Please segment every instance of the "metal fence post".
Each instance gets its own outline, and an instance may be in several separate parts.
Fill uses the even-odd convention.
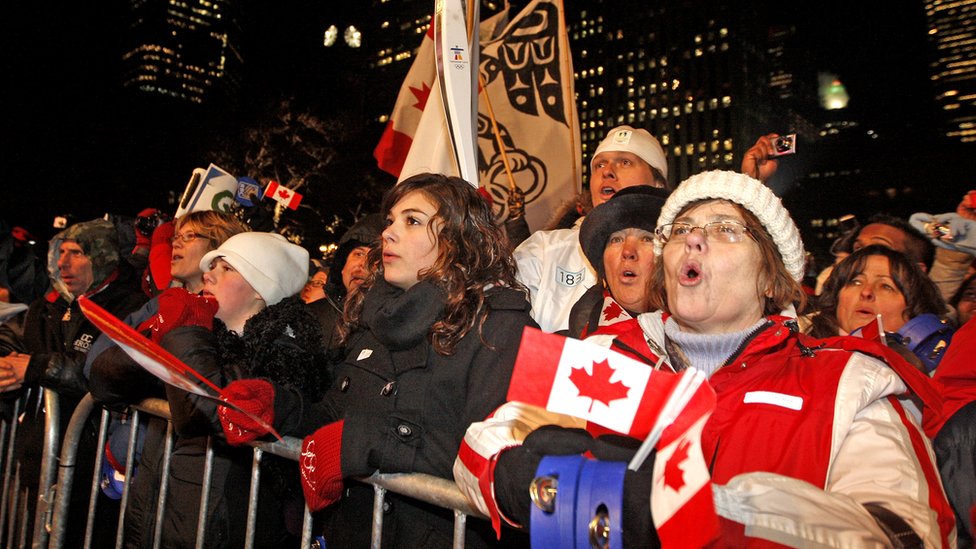
[[[210,487],[213,470],[213,441],[212,437],[207,437],[204,471],[201,488],[200,507],[199,511],[196,538],[196,545],[197,549],[203,549],[204,545],[209,499]]]
[[[11,481],[13,477],[14,462],[13,457],[17,431],[18,419],[25,396],[14,400],[12,418],[10,422],[3,422],[3,441],[4,445],[3,460],[3,467],[2,500],[0,504],[0,539],[2,539],[3,527],[7,524],[8,512],[16,508],[13,503],[14,495],[11,490]],[[8,516],[14,516],[13,512]],[[11,527],[15,523],[11,522]]]
[[[67,517],[69,512],[70,496],[72,490],[77,459],[78,444],[89,416],[94,408],[94,403],[90,394],[84,397],[76,408],[65,433],[58,474],[58,485],[57,496],[52,505],[53,512],[49,548],[60,549],[63,544],[64,535],[67,525]],[[86,538],[90,537],[90,532],[86,532]],[[39,547],[49,547],[45,544]],[[52,391],[51,396],[56,397]]]
[[[386,488],[376,484],[374,487],[374,495],[371,537],[371,549],[380,549],[382,544],[383,514],[385,500]]]
[[[59,445],[60,412],[58,395],[54,390],[44,388],[43,394],[45,413],[45,430],[38,488],[38,497],[36,505],[34,529],[33,546],[40,548],[46,547],[49,535],[49,522],[57,489],[54,485],[56,463]]]

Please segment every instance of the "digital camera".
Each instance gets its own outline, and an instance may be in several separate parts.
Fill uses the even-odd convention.
[[[773,141],[773,152],[771,156],[777,157],[787,155],[794,154],[796,151],[796,133],[777,137]]]

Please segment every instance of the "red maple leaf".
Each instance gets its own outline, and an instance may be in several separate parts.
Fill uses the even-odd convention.
[[[588,397],[592,399],[589,410],[592,411],[593,403],[599,400],[608,406],[613,401],[626,398],[630,388],[620,381],[610,383],[610,379],[616,371],[608,365],[608,360],[599,362],[593,362],[593,373],[589,375],[583,367],[573,369],[569,376],[570,380],[576,387],[581,397]]]
[[[687,460],[689,448],[691,444],[689,440],[683,439],[665,465],[664,478],[665,486],[672,488],[677,493],[685,484],[684,477],[684,471],[680,465]]]
[[[619,317],[623,313],[622,309],[616,301],[611,301],[611,303],[603,310],[604,320],[613,320]]]
[[[417,101],[413,106],[421,111],[423,111],[428,100],[431,88],[426,82],[422,83],[421,88],[409,87],[410,91],[416,97]]]
[[[286,199],[290,197],[290,194],[288,190],[284,189],[278,189],[278,194],[281,198]]]

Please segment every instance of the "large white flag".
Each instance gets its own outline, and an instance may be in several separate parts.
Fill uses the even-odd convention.
[[[503,163],[501,150],[493,132],[485,97],[489,96],[516,185],[526,194],[526,218],[532,230],[540,228],[559,204],[579,192],[581,181],[579,128],[574,97],[572,65],[561,0],[534,0],[508,22],[508,11],[481,22],[480,70],[485,86],[479,96],[478,136],[480,185],[489,191],[500,214],[506,215],[509,182]],[[403,179],[427,171],[458,175],[452,156],[443,106],[436,90],[436,71],[432,34],[427,33],[401,90],[390,121],[374,153],[381,168]]]

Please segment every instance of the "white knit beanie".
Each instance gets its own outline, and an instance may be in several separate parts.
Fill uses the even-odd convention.
[[[304,248],[289,242],[280,234],[261,232],[245,232],[232,236],[216,249],[209,252],[201,258],[200,267],[202,271],[209,272],[211,263],[218,258],[222,258],[241,274],[242,276],[270,307],[285,298],[297,294],[304,286],[308,278],[309,254]]]
[[[611,152],[618,151],[629,152],[639,157],[661,173],[665,180],[668,175],[668,168],[665,153],[658,140],[647,131],[643,129],[636,129],[630,126],[624,125],[610,130],[607,135],[594,152],[591,161],[591,172],[594,160],[598,154],[607,151]]]
[[[755,215],[771,236],[778,249],[787,270],[796,281],[802,281],[804,275],[805,255],[800,233],[789,213],[771,190],[760,182],[746,175],[730,171],[709,171],[691,177],[680,184],[667,200],[662,209],[657,223],[658,227],[671,223],[684,207],[694,202],[706,199],[723,199],[741,205]],[[662,244],[655,240],[655,254],[662,254]]]

